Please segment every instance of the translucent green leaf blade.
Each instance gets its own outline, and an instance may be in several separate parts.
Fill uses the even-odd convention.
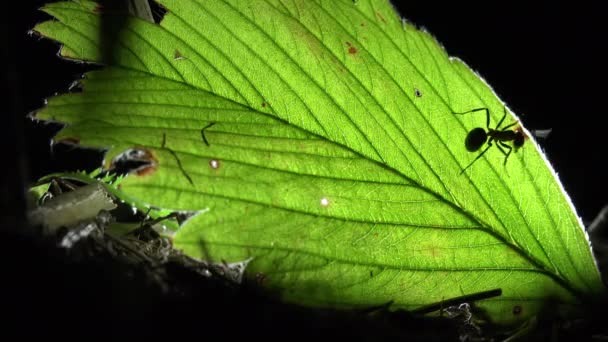
[[[484,114],[453,115],[475,108],[489,108],[493,128],[507,110],[489,87],[461,61],[450,58],[430,35],[402,21],[386,1],[161,1],[169,11],[159,26],[132,17],[113,45],[111,68],[87,74],[83,93],[55,96],[37,117],[69,123],[55,139],[77,141],[83,145],[107,148],[106,167],[129,149],[143,152],[150,166],[120,183],[124,194],[167,210],[204,210],[177,232],[173,243],[193,256],[232,261],[254,258],[247,269],[249,278],[263,273],[263,284],[281,292],[286,299],[309,305],[356,307],[394,302],[396,307],[413,309],[448,298],[500,288],[503,296],[479,302],[496,323],[516,322],[536,313],[546,299],[553,298],[568,306],[576,304],[576,298],[603,290],[585,233],[561,187],[534,142],[528,139],[503,167],[504,155],[493,147],[462,175],[461,170],[477,156],[465,150],[464,139],[473,127],[486,127]],[[94,62],[105,60],[99,9],[92,3],[63,3],[49,5],[44,9],[59,20],[38,25],[34,30],[63,44],[63,56]],[[201,128],[216,123],[204,131],[209,147],[202,141]],[[507,112],[507,125],[517,120]]]
[[[178,246],[194,256],[220,255],[228,260],[243,260],[254,257],[247,270],[249,276],[258,283],[281,293],[285,299],[308,304],[344,308],[365,308],[395,300],[391,307],[411,310],[450,298],[501,288],[503,293],[501,297],[481,301],[476,305],[498,323],[511,323],[535,313],[543,306],[543,299],[553,296],[573,305],[574,300],[569,293],[554,280],[530,266],[526,258],[481,230],[473,229],[438,229],[346,221],[299,214],[253,204],[231,204],[195,218],[179,231]],[[514,315],[514,307],[523,308],[524,312]]]

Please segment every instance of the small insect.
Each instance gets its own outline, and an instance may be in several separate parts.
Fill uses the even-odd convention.
[[[470,163],[460,172],[460,175],[482,156],[487,152],[489,148],[493,146],[492,142],[496,142],[496,147],[505,155],[504,164],[505,166],[514,146],[516,150],[523,145],[526,137],[521,129],[514,130],[509,128],[516,126],[517,122],[512,123],[507,126],[500,128],[506,117],[506,107],[503,107],[504,114],[494,129],[490,128],[490,116],[488,108],[478,108],[464,112],[454,112],[452,113],[461,115],[474,112],[485,111],[486,115],[486,127],[487,131],[480,127],[472,129],[467,135],[465,142],[465,146],[469,152],[473,152],[478,151],[487,141],[487,147]],[[513,147],[506,143],[510,141],[513,143]]]

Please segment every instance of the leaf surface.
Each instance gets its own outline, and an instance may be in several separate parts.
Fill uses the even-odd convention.
[[[395,308],[414,309],[450,298],[500,288],[503,295],[475,303],[496,323],[514,323],[536,314],[546,300],[553,298],[567,307],[575,305],[579,297],[603,290],[584,230],[558,180],[533,141],[528,139],[503,167],[504,155],[493,147],[463,174],[459,172],[477,156],[465,150],[464,139],[473,127],[485,127],[484,113],[452,114],[478,108],[489,108],[493,128],[507,109],[483,80],[460,61],[449,57],[431,35],[401,20],[386,0],[311,1],[163,0],[168,12],[159,25],[134,18],[124,18],[121,32],[110,40],[100,33],[110,15],[90,2],[59,2],[43,9],[59,20],[39,24],[34,31],[63,43],[62,57],[109,64],[108,68],[86,74],[83,93],[55,96],[37,116],[69,124],[55,140],[76,141],[83,145],[107,148],[106,168],[128,151],[140,153],[150,165],[122,181],[121,190],[129,196],[165,209],[205,211],[178,229],[173,244],[193,256],[231,262],[252,258],[245,276],[281,293],[284,299],[304,304],[340,307],[364,307],[393,301]],[[202,141],[201,128],[216,123],[203,131],[209,147]],[[517,121],[509,112],[505,124]]]

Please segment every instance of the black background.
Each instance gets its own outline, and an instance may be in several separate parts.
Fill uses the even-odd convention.
[[[450,55],[460,57],[472,68],[480,73],[529,129],[553,128],[550,137],[541,143],[584,222],[589,223],[606,202],[605,156],[606,76],[602,50],[606,39],[602,19],[606,17],[598,2],[578,1],[575,6],[555,1],[417,1],[395,3],[399,12],[408,20],[427,29],[444,45]],[[74,151],[53,158],[49,152],[49,140],[56,127],[34,124],[25,118],[26,113],[41,107],[44,99],[58,92],[65,92],[72,81],[89,67],[56,58],[58,47],[55,43],[27,35],[28,30],[48,16],[36,10],[47,1],[13,1],[13,8],[5,8],[2,23],[3,46],[2,95],[4,100],[1,137],[7,158],[2,168],[3,224],[14,222],[5,218],[13,216],[20,217],[19,193],[20,179],[30,182],[47,173],[73,167],[95,167],[95,161]],[[38,284],[30,284],[17,295],[16,306],[22,308],[23,296],[38,289]],[[44,273],[27,279],[44,280],[54,275]],[[20,154],[19,146],[23,143],[27,153]],[[16,264],[15,275],[25,271]],[[38,262],[34,254],[32,264]],[[24,284],[17,282],[15,288]]]

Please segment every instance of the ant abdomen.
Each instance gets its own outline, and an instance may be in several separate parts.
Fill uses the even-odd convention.
[[[465,140],[465,146],[469,152],[473,152],[479,150],[483,145],[486,141],[488,136],[486,132],[483,128],[475,128],[469,132]]]

